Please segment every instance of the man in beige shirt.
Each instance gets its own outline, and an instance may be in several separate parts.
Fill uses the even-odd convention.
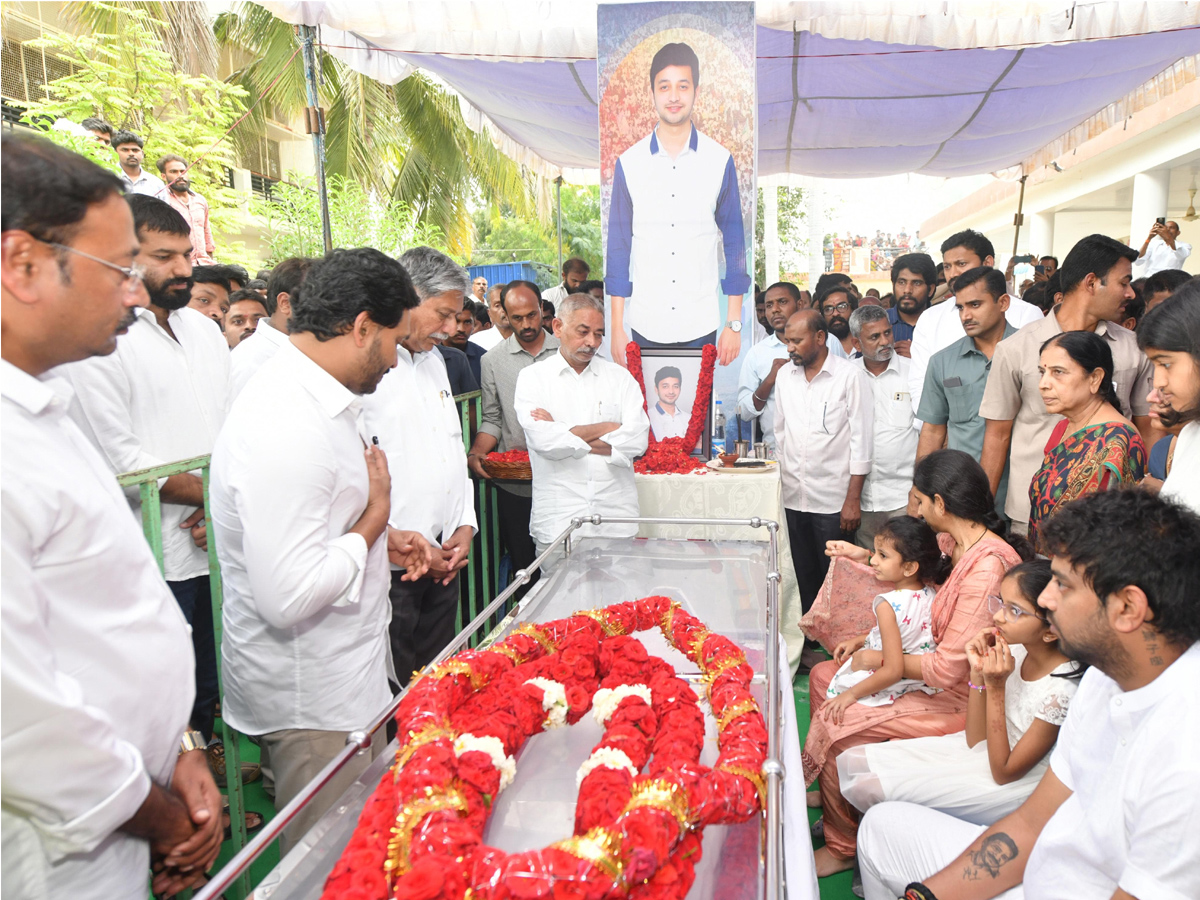
[[[1090,330],[1108,341],[1114,360],[1114,386],[1124,415],[1130,417],[1150,446],[1147,395],[1151,389],[1152,365],[1138,348],[1135,334],[1110,320],[1123,303],[1132,298],[1131,265],[1137,254],[1133,249],[1104,235],[1094,234],[1079,240],[1064,261],[1060,271],[1064,295],[1061,304],[1042,320],[1031,323],[997,345],[979,413],[987,421],[981,461],[995,492],[1008,459],[1010,463],[1010,478],[1005,510],[1017,531],[1025,532],[1030,514],[1029,486],[1043,460],[1045,447],[1057,418],[1047,413],[1038,388],[1040,347],[1047,339],[1065,331]]]

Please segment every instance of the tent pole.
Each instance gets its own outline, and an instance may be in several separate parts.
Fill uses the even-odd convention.
[[[306,119],[307,129],[312,135],[321,214],[324,250],[327,254],[333,249],[325,169],[324,112],[320,107],[316,56],[314,47],[315,27],[310,25],[298,25],[298,32],[301,40],[304,65],[307,102]]]
[[[1023,201],[1025,186],[1027,175],[1022,175],[1020,179],[1020,189],[1018,207],[1017,213],[1014,217],[1014,224],[1015,228],[1012,254],[1014,257],[1017,253],[1018,242],[1021,225],[1023,224]]]
[[[561,175],[555,179],[556,189],[557,223],[557,244],[558,266],[559,272],[562,273],[563,261],[562,213],[561,200],[561,190],[563,179]]]

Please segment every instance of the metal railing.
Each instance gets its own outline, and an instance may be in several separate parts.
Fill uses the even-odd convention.
[[[766,643],[766,673],[768,749],[762,772],[767,786],[764,881],[764,898],[778,900],[783,896],[784,872],[782,833],[782,789],[785,771],[780,758],[779,722],[782,685],[779,679],[779,617],[778,522],[758,518],[738,519],[604,517],[596,516],[575,518],[526,569],[517,570],[511,583],[473,618],[427,667],[432,669],[463,649],[519,590],[560,546],[566,556],[572,554],[572,535],[583,525],[619,524],[714,525],[766,528],[768,532]],[[374,733],[392,717],[409,689],[405,686],[373,720],[347,736],[346,745],[296,797],[280,812],[196,895],[195,900],[214,900],[240,877],[298,813],[357,755],[371,746]]]

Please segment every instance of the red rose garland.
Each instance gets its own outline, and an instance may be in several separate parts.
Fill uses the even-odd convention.
[[[701,369],[697,385],[696,395],[689,421],[688,430],[683,438],[668,438],[658,442],[651,429],[647,452],[634,463],[635,472],[645,474],[689,473],[702,466],[690,454],[702,437],[712,394],[712,386],[717,353],[715,345],[707,344],[702,349]],[[643,408],[648,411],[648,401],[643,375],[641,347],[631,341],[626,348],[627,368],[643,393]]]
[[[499,462],[529,462],[530,458],[527,450],[512,450],[503,452],[492,452],[487,454],[487,459]]]
[[[323,898],[345,900],[434,900],[438,898],[484,900],[562,897],[660,899],[684,897],[692,884],[705,825],[744,822],[760,810],[764,786],[759,774],[766,754],[766,726],[749,689],[752,672],[739,648],[664,597],[651,597],[535,626],[525,624],[488,650],[466,651],[417,679],[396,714],[402,741],[395,763],[367,803],[354,834],[326,883]],[[481,836],[494,798],[513,776],[513,756],[531,733],[577,721],[590,708],[607,729],[580,772],[575,835],[539,851],[510,854],[483,845]],[[656,627],[701,668],[718,728],[719,759],[713,769],[699,764],[705,725],[695,694],[664,660],[653,657],[628,633]]]

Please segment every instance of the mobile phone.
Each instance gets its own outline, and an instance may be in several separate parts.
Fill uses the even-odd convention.
[[[1165,226],[1166,221],[1165,217],[1158,217],[1155,222],[1160,226]]]
[[[1020,256],[1015,256],[1013,259],[1014,262],[1019,264],[1024,263],[1030,263],[1033,259],[1033,255],[1022,255]]]
[[[1035,265],[1034,268],[1036,274],[1045,274],[1045,265]]]

